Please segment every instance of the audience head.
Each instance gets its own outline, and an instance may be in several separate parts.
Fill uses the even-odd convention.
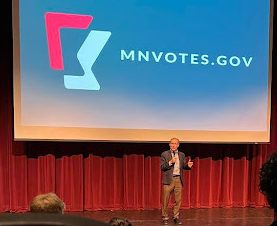
[[[270,206],[274,209],[275,213],[277,213],[277,151],[270,156],[270,157],[262,166],[260,170],[260,182],[259,186],[261,191],[266,197]]]
[[[64,211],[65,206],[63,201],[54,193],[48,193],[44,194],[40,194],[33,198],[30,205],[30,210],[31,212],[40,213],[63,213]]]
[[[109,224],[113,226],[132,226],[132,224],[126,219],[124,218],[114,217],[110,220]]]

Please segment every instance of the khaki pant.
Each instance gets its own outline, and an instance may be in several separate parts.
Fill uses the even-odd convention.
[[[181,204],[182,192],[182,186],[181,182],[180,177],[173,177],[173,179],[170,185],[163,185],[163,192],[162,211],[162,215],[163,219],[168,219],[168,205],[169,203],[170,195],[174,190],[174,195],[175,199],[174,208],[173,210],[174,218],[179,218],[179,212]]]

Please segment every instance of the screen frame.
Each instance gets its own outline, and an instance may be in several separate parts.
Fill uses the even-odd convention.
[[[14,119],[14,140],[42,140],[65,141],[97,141],[120,142],[167,142],[170,137],[178,137],[181,142],[214,143],[266,143],[270,141],[270,127],[271,105],[271,91],[272,69],[273,30],[273,11],[274,9],[273,0],[270,1],[269,45],[268,86],[267,131],[213,131],[191,130],[163,130],[141,129],[114,129],[92,128],[70,127],[57,127],[35,126],[28,126],[22,125],[21,119],[20,80],[20,43],[19,20],[19,0],[12,0],[13,28],[13,71]]]

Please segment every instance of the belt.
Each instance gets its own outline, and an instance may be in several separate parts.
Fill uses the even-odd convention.
[[[173,175],[173,177],[180,177],[180,175]]]

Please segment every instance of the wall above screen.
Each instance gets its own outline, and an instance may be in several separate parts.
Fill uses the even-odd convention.
[[[270,126],[271,61],[272,43],[272,2],[256,0],[196,1],[173,1],[95,0],[64,1],[48,0],[13,0],[14,72],[14,135],[16,140],[124,141],[133,142],[160,142],[167,141],[172,137],[177,137],[186,142],[269,142]]]

